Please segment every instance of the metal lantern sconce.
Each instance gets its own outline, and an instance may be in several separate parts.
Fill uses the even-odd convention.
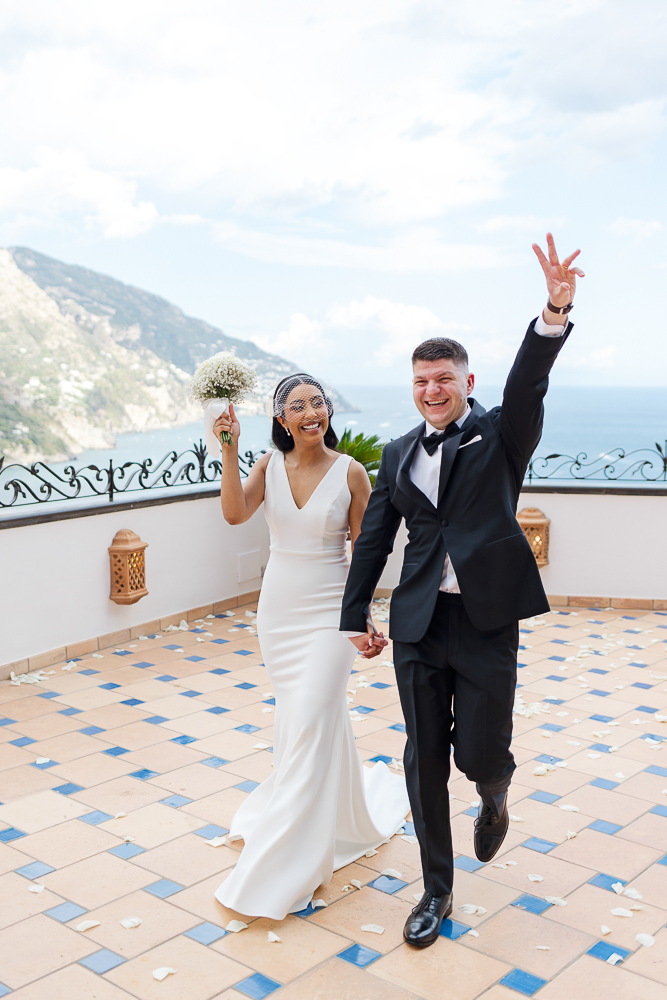
[[[525,508],[517,514],[517,519],[530,545],[539,568],[549,563],[549,532],[550,520],[538,508]]]
[[[117,532],[109,549],[110,561],[111,583],[110,599],[117,604],[125,605],[134,604],[147,595],[145,567],[145,550],[148,544],[142,541],[138,535],[129,529],[122,529]]]

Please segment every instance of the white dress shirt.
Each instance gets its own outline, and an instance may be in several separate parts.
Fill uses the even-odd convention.
[[[422,447],[418,446],[410,470],[410,479],[437,508],[441,461],[442,457],[442,444],[440,444],[432,456]],[[456,594],[460,593],[457,579],[448,553],[445,558],[439,591]],[[566,325],[547,325],[540,313],[535,325],[535,332],[541,336],[562,336]],[[461,428],[472,410],[468,405],[462,417],[455,422]],[[425,437],[440,432],[426,420]]]

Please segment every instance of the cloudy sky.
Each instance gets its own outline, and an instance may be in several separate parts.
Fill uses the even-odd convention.
[[[528,322],[544,304],[543,277],[529,245],[551,228],[563,255],[579,246],[586,277],[579,285],[573,337],[557,364],[560,384],[667,385],[667,351],[664,324],[667,270],[666,178],[667,8],[660,0],[434,0],[113,0],[3,0],[0,17],[0,245],[24,245],[156,292],[234,335],[253,340],[338,383],[405,382],[412,348],[421,338],[442,333],[461,339],[470,349],[473,369],[490,384],[500,382]]]

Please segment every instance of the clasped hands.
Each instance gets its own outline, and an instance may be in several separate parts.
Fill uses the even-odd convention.
[[[388,644],[388,640],[385,638],[383,633],[377,631],[372,620],[369,615],[367,622],[367,634],[354,637],[350,637],[350,640],[357,649],[362,657],[366,659],[370,659],[380,654]]]

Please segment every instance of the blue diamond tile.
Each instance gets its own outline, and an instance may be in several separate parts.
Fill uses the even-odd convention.
[[[501,984],[525,996],[533,996],[539,988],[545,985],[546,980],[540,978],[523,970],[515,968],[499,980]]]
[[[403,723],[397,723],[389,727],[391,729],[398,732],[405,733],[406,731],[405,724]]]
[[[282,984],[278,983],[259,973],[256,973],[239,982],[234,985],[234,989],[255,1000],[262,1000],[276,990],[280,989]]]
[[[158,716],[160,715],[157,715],[141,720],[145,722],[156,725],[163,723],[168,721],[166,717]]]
[[[356,706],[353,710],[361,714],[368,714],[374,711],[374,709],[367,706]]]
[[[52,790],[59,793],[63,795],[68,795],[84,790],[84,787],[72,782],[68,782],[63,784],[59,786],[54,787]]]
[[[31,762],[31,766],[32,766],[42,770],[45,770],[55,766],[58,766],[59,762],[52,760],[47,760],[43,763]]]
[[[631,686],[639,688],[643,690],[651,689],[654,685],[644,683],[640,682],[634,682]]]
[[[454,868],[474,873],[474,872],[483,867],[483,863],[475,859],[463,855],[459,855],[453,862]]]
[[[554,696],[545,696],[542,700],[554,705],[560,705],[564,704],[564,699],[559,699]]]
[[[196,742],[196,738],[191,736],[186,735],[182,735],[171,739],[170,742],[174,742],[181,745],[187,745],[191,743]]]
[[[604,873],[599,873],[587,881],[588,883],[614,893],[612,886],[615,883],[626,884],[626,880],[621,879]]]
[[[602,788],[606,790],[612,790],[617,787],[619,783],[612,781],[608,779],[601,778],[597,778],[588,783],[592,785],[592,786]]]
[[[565,727],[551,723],[544,723],[539,726],[540,730],[545,730],[553,732],[558,732],[562,731]]]
[[[103,728],[98,726],[90,726],[78,730],[85,735],[91,736],[96,735],[101,732],[107,731]]]
[[[667,738],[663,736],[651,733],[643,733],[640,738],[646,740],[653,740],[659,742],[664,742]]]
[[[162,647],[169,650],[178,650],[183,648],[175,644],[169,644]]]
[[[113,654],[114,655],[124,656],[127,655],[131,655],[131,651],[130,650],[126,650],[122,649],[124,650],[115,650]]]
[[[154,895],[164,899],[182,890],[185,887],[166,878],[163,878],[152,884],[143,888]]]
[[[60,696],[60,693],[56,692],[50,691],[48,692],[40,692],[37,696],[48,700]]]
[[[154,666],[154,664],[150,662],[144,661],[139,661],[141,662],[136,662],[131,665],[141,669],[148,668]]]
[[[228,763],[230,762],[224,758],[216,757],[212,757],[199,762],[210,767],[216,768]]]
[[[565,661],[565,657],[556,655],[549,656],[549,660],[560,662],[564,662]],[[561,680],[563,678],[558,677],[557,680]]]
[[[609,753],[611,748],[610,745],[599,743],[590,745],[589,750],[604,753]]]
[[[180,696],[191,698],[193,698],[201,695],[201,692],[193,690],[184,691],[180,692]]]
[[[193,656],[188,656],[184,658],[187,660],[193,662],[198,662],[204,660],[205,658],[201,656],[195,655],[191,655]]]
[[[111,815],[99,810],[97,810],[79,817],[79,819],[91,825],[95,825],[112,819]]]
[[[470,808],[464,811],[464,815],[467,815],[473,817],[477,817],[479,812],[479,808],[477,807],[470,807]]]
[[[666,854],[655,863],[657,863],[664,866],[667,866],[667,854]]]
[[[519,845],[542,854],[548,853],[555,848],[557,844],[541,838],[531,837],[524,841]]]
[[[374,950],[358,944],[354,944],[336,956],[360,968],[365,968],[378,958],[381,957],[381,953]]]
[[[16,724],[16,720],[12,719],[8,717],[3,717],[5,718],[0,719],[0,727]]]
[[[386,764],[390,764],[393,758],[385,755],[380,754],[370,759],[372,763],[373,762],[382,762]]]
[[[90,676],[95,675],[100,673],[100,671],[90,668],[88,668],[88,669],[80,671],[80,674],[86,676]]]
[[[369,884],[370,887],[389,894],[393,894],[404,888],[408,883],[401,880],[382,875]]]
[[[523,894],[513,902],[509,904],[518,908],[532,913],[538,915],[550,908],[551,904],[547,902],[543,899],[529,894]]]
[[[645,713],[654,714],[659,710],[653,707],[645,706],[637,706],[635,711],[640,711]]]
[[[134,698],[130,698],[119,702],[121,704],[132,707],[144,703],[144,701],[139,699]]]
[[[227,829],[215,824],[209,824],[194,831],[195,834],[206,839],[212,839],[216,837],[225,835],[229,832]]]
[[[383,682],[375,682],[370,686],[377,689],[386,689],[392,686]]]
[[[615,834],[618,830],[622,829],[622,825],[616,824],[601,820],[597,820],[589,824],[588,829],[594,830],[594,831],[611,835]]]
[[[22,737],[15,740],[9,741],[11,745],[19,747],[25,747],[37,741],[28,737]]]
[[[663,777],[667,777],[667,768],[662,767],[655,765],[650,765],[644,769],[645,773],[656,775]]]
[[[8,827],[0,832],[0,842],[8,843],[14,840],[18,839],[27,835],[25,832],[13,827]]]
[[[136,771],[129,774],[130,777],[134,777],[140,780],[146,780],[158,776],[158,772],[145,768]]]
[[[118,746],[114,746],[103,750],[102,752],[107,755],[115,757],[120,756],[126,753],[131,752],[129,750]]]
[[[122,859],[127,860],[142,853],[144,853],[145,849],[130,843],[124,843],[111,849],[106,852]]]
[[[403,832],[407,835],[415,836],[415,828],[413,823],[409,821],[405,821],[403,829]]]
[[[588,693],[589,695],[601,697],[607,697],[610,693],[610,692],[597,689],[591,689]]]
[[[240,656],[252,655],[252,651],[244,650],[236,650],[234,655],[242,655]]]
[[[74,707],[70,707],[62,710],[59,710],[58,714],[61,714],[65,716],[71,716],[76,714],[80,714],[83,710]]]
[[[247,780],[234,786],[236,788],[241,791],[250,793],[258,786],[258,782],[255,782],[251,780]]]
[[[157,680],[166,683],[171,681],[176,680],[176,677],[171,675],[165,675],[158,676]]]
[[[544,679],[557,682],[563,682],[566,678],[563,676],[549,675]]]
[[[213,706],[204,710],[212,714],[221,714],[225,713],[230,710],[226,708],[221,706]]]
[[[234,728],[238,731],[247,734],[251,734],[258,731],[260,727],[249,725],[251,724],[244,724],[240,726]]]
[[[243,682],[234,686],[243,690],[249,690],[257,687],[257,685],[247,682]]]
[[[204,628],[193,628],[189,630],[189,631],[196,634],[200,634],[206,631]]]
[[[596,721],[603,723],[608,723],[614,720],[612,716],[607,716],[599,714],[595,714],[589,717],[591,720]]]
[[[546,804],[552,804],[562,797],[542,790],[538,790],[530,795],[529,798]]]
[[[604,941],[598,941],[593,947],[588,950],[587,954],[602,960],[606,962],[612,954],[619,954],[624,961],[632,952],[619,946],[612,945]]]
[[[552,766],[563,759],[556,756],[542,754],[533,759],[539,762],[552,764]]]
[[[86,913],[86,909],[71,902],[65,902],[45,911],[46,915],[51,917],[62,923],[68,922]]]
[[[227,932],[223,929],[209,922],[204,922],[189,930],[184,932],[184,935],[197,942],[204,945],[208,945],[216,941],[225,936]]]
[[[122,686],[118,684],[113,682],[107,682],[98,686],[104,690],[113,690]]]
[[[0,984],[0,997],[8,996],[11,992],[10,988],[1,983]]]
[[[598,668],[591,668],[588,672],[590,673],[594,673],[600,675],[605,675],[609,673],[609,671]]]
[[[270,698],[263,700],[263,704],[268,705],[275,705],[275,698]]]
[[[448,918],[442,921],[440,932],[440,936],[444,937],[451,940],[456,940],[470,931],[471,927],[450,918]]]
[[[101,975],[124,963],[126,959],[108,949],[104,948],[79,960],[79,964],[87,968],[92,971]]]
[[[177,808],[189,803],[193,800],[181,795],[176,794],[164,799],[159,801],[162,803],[172,807]]]
[[[639,661],[634,661],[636,662],[632,662],[628,665],[635,667],[640,668],[644,668],[648,665],[644,663]],[[628,647],[631,648],[641,648],[639,647]]]
[[[36,861],[22,867],[15,869],[15,872],[31,880],[37,878],[41,877],[55,870],[54,868],[40,861]]]
[[[661,805],[657,805],[651,809],[650,813],[663,817],[667,817],[667,806]]]

